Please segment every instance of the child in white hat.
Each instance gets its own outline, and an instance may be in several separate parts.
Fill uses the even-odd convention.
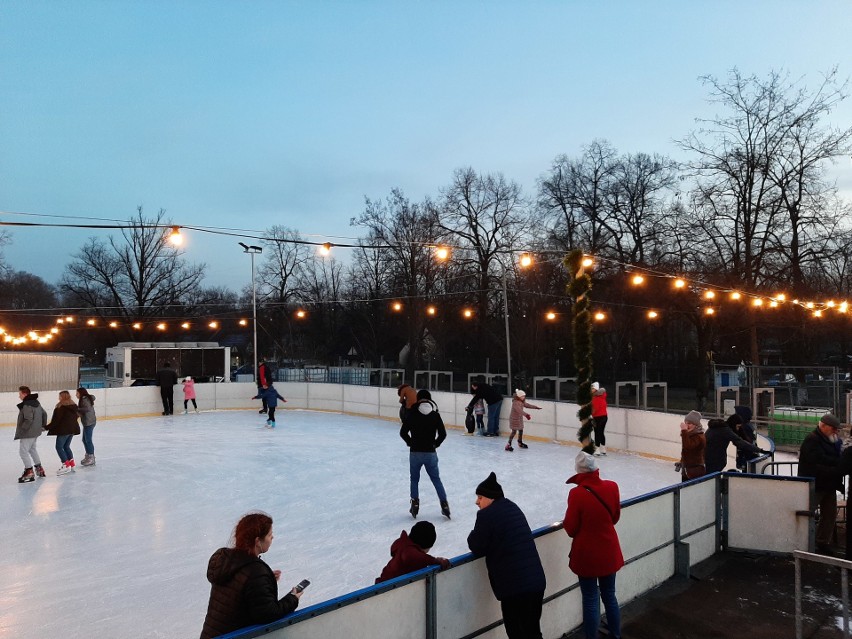
[[[508,453],[513,451],[512,443],[516,433],[518,434],[518,444],[520,448],[525,449],[529,446],[523,442],[523,419],[531,420],[531,415],[525,412],[523,408],[536,409],[542,408],[525,401],[526,393],[520,389],[516,389],[512,399],[512,404],[509,421],[510,425],[510,436],[505,449]]]

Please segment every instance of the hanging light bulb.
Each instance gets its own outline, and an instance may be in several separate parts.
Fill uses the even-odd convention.
[[[555,320],[557,316],[555,312],[551,311],[548,311],[545,316],[547,320],[551,321]]]
[[[707,290],[704,294],[705,299],[714,299],[716,296],[715,292],[711,290]]]
[[[597,311],[594,315],[594,319],[597,321],[604,321],[608,318],[607,317],[605,313],[601,311]]]
[[[110,321],[112,322],[109,322],[109,327],[112,328],[117,328],[118,326],[118,322],[114,321]]]
[[[714,315],[715,313],[715,309],[712,307],[706,307],[704,312],[705,312],[706,315]]]
[[[642,284],[644,281],[644,277],[641,275],[637,274],[632,277],[632,283],[637,286]]]
[[[581,265],[585,268],[590,268],[594,266],[594,261],[592,257],[590,256],[584,256],[581,262]]]
[[[676,278],[674,282],[674,287],[678,289],[683,289],[686,285],[686,281],[681,278]]]
[[[647,317],[650,319],[655,319],[658,317],[658,313],[656,311],[652,310],[650,310],[649,312],[648,310]]]
[[[532,256],[528,253],[522,253],[519,259],[519,264],[521,268],[526,268],[532,265],[533,261]]]
[[[763,300],[760,298],[757,298],[753,299],[752,304],[755,307],[761,307],[763,304]]]
[[[217,329],[219,327],[219,323],[218,322],[214,320],[215,321],[210,321],[208,324],[209,328],[213,329]]]
[[[319,246],[319,251],[321,255],[326,256],[330,254],[332,246],[332,244],[328,242],[326,242]]]
[[[740,295],[742,294],[737,291],[733,291],[732,293],[731,291],[730,298],[733,300],[740,300],[742,296]]]
[[[172,226],[167,238],[170,243],[175,246],[180,246],[183,242],[183,237],[181,234],[179,226]]]
[[[402,311],[403,307],[403,305],[398,301],[393,303],[391,307],[393,311],[398,312]]]
[[[433,316],[436,314],[437,310],[435,306],[431,306],[427,307],[426,311],[428,315]]]
[[[188,322],[184,322],[181,324],[181,328],[185,329],[189,329],[190,327],[190,323]]]
[[[445,260],[449,259],[451,252],[449,248],[445,246],[438,246],[434,248],[434,254],[437,259],[441,261],[445,261]]]
[[[467,319],[469,319],[473,317],[473,311],[470,309],[465,308],[462,312],[463,317]]]

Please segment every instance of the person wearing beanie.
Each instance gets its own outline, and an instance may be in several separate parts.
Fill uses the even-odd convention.
[[[509,421],[511,430],[509,439],[505,449],[508,453],[513,451],[512,442],[517,432],[518,438],[518,446],[523,449],[527,449],[528,445],[523,442],[523,419],[531,420],[531,415],[525,412],[524,408],[539,410],[541,407],[526,402],[526,392],[520,389],[516,389],[512,399],[512,403]]]
[[[720,419],[710,419],[708,423],[708,428],[706,434],[705,468],[707,473],[723,471],[727,463],[727,450],[730,443],[734,444],[738,451],[748,454],[750,459],[760,455],[761,451],[758,447],[745,441],[736,434],[727,421]],[[741,422],[741,418],[735,414],[731,416],[737,422]]]
[[[448,559],[427,554],[436,541],[436,533],[434,525],[426,520],[415,523],[409,533],[402,531],[400,537],[392,543],[390,550],[391,559],[374,583],[380,583],[421,569],[433,565],[438,565],[443,569],[449,568],[450,564]]]
[[[487,405],[487,423],[485,436],[494,437],[499,435],[499,416],[503,401],[503,395],[491,385],[480,382],[474,382],[470,384],[473,397],[467,406],[465,410],[472,410],[478,401],[483,400]]]
[[[575,459],[576,474],[567,480],[566,484],[577,484],[569,493],[563,528],[573,540],[569,557],[569,568],[577,575],[581,589],[584,633],[587,639],[596,639],[600,624],[600,601],[604,603],[609,633],[617,639],[621,637],[620,610],[615,591],[616,574],[625,563],[615,525],[620,520],[620,490],[615,482],[601,479],[595,458],[590,454],[580,451]]]
[[[500,601],[504,626],[508,639],[542,639],[540,621],[546,582],[545,575],[531,530],[523,513],[515,503],[504,497],[502,488],[493,472],[476,488],[478,510],[474,527],[468,537],[468,546],[475,557],[484,557],[494,596]]]
[[[606,389],[601,387],[597,381],[591,384],[592,397],[591,401],[592,407],[592,416],[594,424],[593,428],[594,432],[594,441],[596,448],[594,454],[597,456],[606,456],[606,446],[605,429],[608,419],[607,408]]]
[[[831,546],[834,539],[837,510],[837,492],[843,492],[839,431],[840,422],[833,414],[827,414],[821,417],[816,429],[807,435],[801,444],[799,453],[798,476],[814,478],[816,498],[820,511],[820,517],[816,532],[817,553],[832,554]]]
[[[445,427],[436,405],[431,399],[429,390],[422,389],[416,393],[417,401],[407,413],[400,429],[400,436],[409,448],[410,492],[410,513],[415,519],[419,511],[419,482],[421,470],[424,466],[438,496],[442,514],[449,519],[451,515],[446,492],[440,478],[437,449],[445,439],[447,434]]]
[[[682,443],[682,450],[678,468],[681,473],[682,481],[686,481],[700,477],[706,473],[705,462],[706,439],[701,421],[701,414],[694,410],[687,414],[680,426]]]
[[[398,393],[400,406],[399,413],[401,422],[403,422],[408,412],[417,401],[417,393],[415,389],[406,383],[402,383],[398,388]]]

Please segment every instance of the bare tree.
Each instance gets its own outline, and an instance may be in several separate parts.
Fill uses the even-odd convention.
[[[203,278],[204,265],[188,265],[183,258],[181,251],[167,242],[164,236],[164,229],[171,225],[165,219],[165,210],[160,210],[154,218],[145,218],[142,207],[138,207],[137,213],[121,230],[120,238],[110,237],[107,241],[91,237],[66,268],[61,285],[80,305],[93,309],[100,317],[147,318],[161,316],[171,307],[182,305],[190,294],[197,289]]]

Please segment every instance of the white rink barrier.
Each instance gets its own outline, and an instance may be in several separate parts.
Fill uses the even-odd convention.
[[[279,382],[274,386],[289,402],[279,405],[279,410],[306,409],[350,413],[398,420],[400,402],[395,388],[300,382]],[[679,426],[683,416],[635,409],[609,407],[606,431],[608,448],[675,460],[679,459],[681,443]],[[96,397],[95,408],[99,419],[161,414],[162,408],[158,387],[144,386],[106,389],[90,389],[90,393]],[[525,422],[525,436],[577,445],[578,405],[548,400],[534,400],[541,409],[529,411],[533,419]],[[258,390],[253,383],[195,384],[199,409],[248,409],[261,406],[259,401],[250,399]],[[464,409],[470,401],[471,395],[436,391],[432,394],[446,425],[463,427],[466,414]],[[0,393],[0,425],[15,424],[17,417],[18,393]],[[44,391],[34,389],[48,414],[57,401],[58,390]],[[500,430],[507,433],[511,399],[505,399],[500,414]],[[179,383],[174,390],[176,411],[182,409],[183,396],[182,387]],[[735,468],[736,447],[728,446],[728,468]],[[770,440],[759,435],[761,448],[769,449],[774,446]],[[759,473],[769,458],[759,461],[755,472]]]
[[[814,493],[809,479],[724,473],[712,475],[624,501],[617,529],[626,563],[617,578],[617,593],[620,603],[625,604],[677,574],[688,574],[690,567],[718,552],[725,534],[742,549],[789,553],[796,549],[813,548],[813,529],[809,519],[796,513],[810,510]],[[452,559],[452,567],[444,572],[432,567],[306,608],[272,624],[250,627],[222,636],[228,639],[247,639],[264,636],[273,639],[400,639],[442,639],[505,638],[499,602],[494,599],[489,584],[484,559],[474,559],[470,553]],[[546,639],[557,639],[582,623],[582,607],[577,577],[567,568],[571,541],[558,523],[534,532],[547,579],[541,631]],[[729,530],[721,529],[727,513]]]

